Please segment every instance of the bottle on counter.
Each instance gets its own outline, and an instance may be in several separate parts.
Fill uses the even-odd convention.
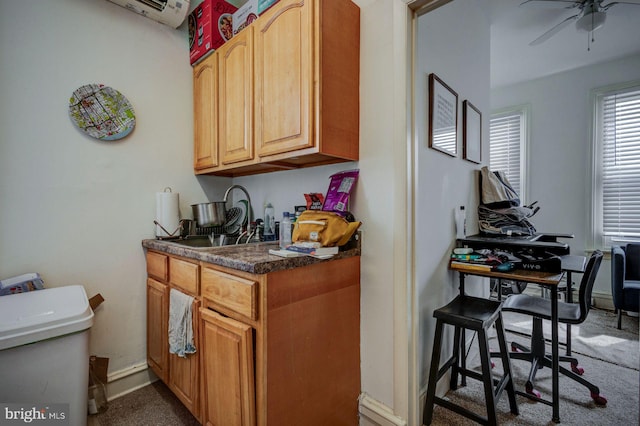
[[[265,237],[270,237],[274,235],[275,231],[275,222],[274,207],[269,201],[265,206],[264,217],[264,233]]]
[[[292,224],[291,220],[289,216],[289,212],[283,212],[283,217],[280,223],[280,227],[279,244],[281,249],[285,249],[285,248],[292,243]]]
[[[458,239],[462,239],[466,237],[466,214],[464,206],[460,206],[455,212],[456,237]]]

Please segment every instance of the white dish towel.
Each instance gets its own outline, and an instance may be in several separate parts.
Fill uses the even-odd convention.
[[[192,309],[194,298],[174,289],[170,289],[170,296],[168,335],[170,353],[183,357],[196,352],[193,339]]]

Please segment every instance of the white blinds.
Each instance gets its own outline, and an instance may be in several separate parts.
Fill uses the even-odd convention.
[[[640,238],[640,91],[637,87],[631,91],[606,95],[602,97],[601,112],[602,120],[601,124],[602,158],[603,232],[606,239],[627,237],[634,238]]]
[[[521,194],[520,182],[521,148],[521,144],[524,128],[522,111],[517,112],[513,112],[492,116],[490,123],[490,144],[489,167],[491,171],[504,171],[509,181],[518,194]]]

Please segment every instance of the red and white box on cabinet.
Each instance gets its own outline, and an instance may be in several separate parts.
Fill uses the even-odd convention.
[[[188,18],[189,41],[190,51],[190,64],[194,65],[203,59],[233,37],[232,15],[238,8],[232,4],[223,0],[203,0],[193,11]]]
[[[263,13],[276,3],[279,0],[247,0],[244,4],[239,7],[237,11],[233,15],[233,34],[236,34],[254,21],[257,17]]]

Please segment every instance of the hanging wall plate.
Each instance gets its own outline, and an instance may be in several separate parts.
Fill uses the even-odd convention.
[[[69,103],[69,115],[74,125],[92,137],[101,140],[118,140],[128,135],[133,129],[135,125],[135,116],[133,108],[125,96],[111,87],[100,84],[89,84],[76,89],[71,96]]]

